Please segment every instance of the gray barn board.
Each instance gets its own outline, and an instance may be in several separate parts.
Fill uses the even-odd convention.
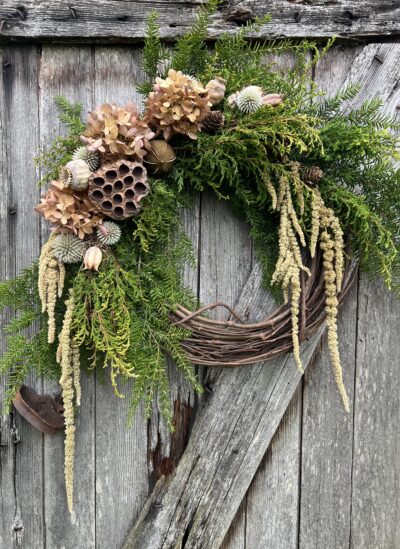
[[[288,355],[268,363],[232,370],[205,369],[198,372],[207,388],[201,400],[193,394],[170,363],[171,398],[177,430],[170,436],[155,404],[151,421],[146,422],[140,409],[131,429],[125,428],[126,401],[114,398],[109,381],[94,376],[83,379],[83,400],[78,421],[75,472],[76,484],[74,516],[70,519],[66,506],[63,475],[63,435],[45,436],[32,429],[19,415],[0,418],[0,549],[117,549],[121,547],[140,549],[219,549],[397,549],[400,545],[400,434],[399,359],[400,303],[379,283],[360,274],[340,312],[341,353],[351,405],[350,415],[344,414],[331,373],[323,329],[302,347],[308,368],[302,378]],[[143,40],[144,20],[152,7],[159,9],[162,35],[171,41],[186,29],[200,2],[89,0],[73,3],[52,0],[2,1],[0,14],[0,280],[11,277],[36,258],[48,231],[32,208],[39,198],[32,158],[38,149],[61,131],[53,100],[58,93],[82,102],[85,111],[105,100],[122,102],[138,99],[135,88],[141,77],[138,44]],[[315,68],[314,79],[330,95],[349,82],[361,82],[362,92],[355,102],[379,95],[387,112],[398,113],[400,102],[400,45],[395,41],[400,32],[400,5],[398,1],[306,0],[224,2],[210,26],[210,40],[223,30],[231,31],[266,9],[274,16],[272,22],[261,29],[261,37],[324,37],[336,34],[342,39]],[[269,296],[259,287],[259,270],[246,224],[237,220],[225,204],[206,192],[182,216],[199,262],[195,269],[188,269],[183,275],[203,303],[221,299],[259,318],[274,306]],[[57,385],[31,377],[28,382],[40,391],[57,392]],[[277,60],[277,70],[283,70],[290,59]]]

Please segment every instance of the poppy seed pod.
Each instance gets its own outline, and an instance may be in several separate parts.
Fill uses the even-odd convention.
[[[84,265],[85,269],[97,271],[100,264],[102,260],[102,253],[101,249],[97,246],[92,246],[87,249],[84,258]]]

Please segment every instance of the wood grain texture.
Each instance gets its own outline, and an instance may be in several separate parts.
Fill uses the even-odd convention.
[[[400,438],[400,400],[399,396],[400,372],[398,337],[400,329],[400,302],[380,283],[372,282],[362,276],[360,286],[357,331],[357,351],[356,362],[354,418],[354,448],[352,478],[351,532],[350,541],[350,549],[373,549],[377,548],[390,549],[400,546],[400,510],[399,503],[400,481],[400,460],[399,456]]]
[[[74,503],[74,512],[71,518],[67,508],[64,478],[64,433],[44,437],[43,469],[44,473],[44,517],[47,535],[46,540],[50,547],[57,547],[67,539],[71,547],[85,546],[90,549],[95,547],[95,422],[94,397],[95,385],[93,376],[82,375],[82,403],[76,414],[76,455],[74,469],[75,476]],[[41,147],[46,148],[56,136],[65,132],[65,127],[59,123],[57,116],[58,111],[53,98],[61,94],[72,102],[81,101],[85,112],[93,102],[93,77],[92,54],[90,47],[76,48],[44,46],[41,53],[40,74],[40,131]],[[46,393],[55,394],[60,391],[59,382],[45,382],[44,387]],[[42,226],[43,241],[48,237],[48,224],[44,222]]]
[[[118,549],[130,524],[141,508],[148,491],[147,438],[147,424],[143,416],[143,411],[140,407],[131,428],[127,429],[126,422],[131,385],[127,385],[124,391],[127,396],[123,399],[115,398],[109,377],[109,372],[104,370],[104,383],[97,377],[95,401],[96,441],[96,548],[101,549]],[[124,105],[129,100],[140,100],[134,88],[138,78],[138,52],[129,48],[98,48],[95,52],[95,92],[93,106],[108,101]]]
[[[299,547],[303,549],[326,547],[347,547],[349,538],[351,497],[351,478],[353,434],[352,429],[354,410],[348,415],[344,412],[331,369],[326,338],[324,338],[319,352],[305,376],[303,400],[301,462],[301,483],[299,513]],[[357,287],[355,287],[348,296],[340,312],[338,326],[341,358],[344,371],[344,379],[351,403],[353,394],[355,362],[356,336]],[[315,81],[328,96],[334,95],[344,84],[348,74],[358,54],[362,53],[362,48],[339,47],[333,49],[317,64],[315,72]]]
[[[142,514],[131,546],[142,549],[168,547],[185,539],[185,547],[239,549],[261,547],[278,549],[311,548],[392,549],[400,545],[398,498],[400,473],[399,448],[398,338],[400,311],[398,302],[379,285],[360,278],[358,312],[356,289],[349,297],[340,317],[341,341],[347,387],[354,390],[354,416],[346,417],[340,407],[324,347],[305,379],[304,404],[298,395],[299,375],[291,363],[251,367],[232,372],[209,371],[208,388],[185,455],[168,485],[160,482]],[[108,383],[84,379],[84,403],[78,420],[76,478],[76,520],[72,526],[65,509],[62,465],[63,447],[62,436],[45,440],[18,417],[21,441],[17,446],[16,492],[25,531],[25,548],[119,548],[130,522],[138,516],[149,489],[148,451],[157,449],[163,459],[171,452],[170,437],[156,414],[149,425],[140,414],[131,430],[125,429],[126,403],[116,400]],[[0,102],[0,279],[10,277],[39,253],[39,224],[31,206],[38,200],[30,159],[39,145],[60,131],[51,97],[60,92],[83,101],[86,108],[106,99],[122,102],[135,97],[134,85],[140,77],[137,52],[128,48],[44,47],[41,59],[34,47],[0,47],[2,66]],[[203,302],[219,297],[233,304],[253,262],[246,227],[232,218],[226,205],[207,195],[185,214],[185,223],[194,240],[200,262],[200,292]],[[362,82],[361,100],[379,95],[390,113],[399,103],[399,44],[371,44],[363,48],[337,48],[316,68],[316,77],[331,94],[343,81]],[[13,548],[10,527],[14,517],[13,448],[8,417],[1,422],[0,455],[0,548]],[[274,305],[258,291],[259,274],[256,269],[246,283],[239,306],[265,313]],[[171,367],[172,395],[192,405],[193,397]],[[185,273],[186,281],[196,288],[198,272]],[[231,521],[236,523],[223,543]],[[17,203],[17,215],[8,213]],[[29,380],[39,388],[42,382]],[[45,383],[46,391],[56,387]],[[242,499],[241,513],[235,513]],[[275,431],[282,415],[281,428]]]
[[[175,468],[185,448],[190,432],[190,427],[195,418],[198,402],[198,398],[190,385],[184,378],[180,371],[171,360],[167,358],[171,405],[176,429],[174,433],[170,433],[165,421],[160,413],[158,402],[154,403],[152,416],[148,424],[148,437],[149,465],[152,481],[157,480],[162,474],[170,474]],[[196,260],[196,266],[185,266],[182,278],[184,285],[191,289],[195,295],[199,296],[199,270],[200,260],[199,256],[200,236],[200,195],[197,195],[182,213],[182,219],[183,227],[192,244],[193,253]]]
[[[3,143],[2,147],[0,210],[1,245],[2,279],[11,277],[20,272],[22,268],[29,265],[37,255],[39,248],[39,227],[38,220],[32,209],[32,204],[38,201],[38,192],[35,186],[35,171],[30,160],[39,146],[38,117],[38,74],[37,53],[35,47],[12,47],[2,49],[2,56],[1,119]],[[16,509],[20,508],[21,518],[20,527],[24,528],[24,536],[30,540],[30,547],[40,549],[43,545],[42,489],[43,479],[41,463],[42,447],[42,434],[33,430],[21,417],[16,417],[16,425],[20,442],[14,444],[9,431],[11,426],[8,417],[1,421],[2,444],[7,445],[0,447],[1,522],[0,527],[0,546],[10,548],[17,546],[18,532],[11,527]],[[41,390],[41,380],[30,376],[29,383],[37,389]]]
[[[300,462],[302,393],[302,383],[297,390],[275,434],[246,495],[246,505],[241,507],[247,513],[241,521],[238,516],[235,522],[240,524],[245,523],[245,547],[252,547],[262,543],[267,546],[286,549],[297,548],[298,526],[298,515]],[[274,63],[274,70],[284,73],[289,68],[294,68],[295,60],[292,54],[286,54],[281,56],[268,58],[267,62]]]
[[[81,0],[75,3],[55,0],[26,0],[22,3],[15,0],[3,0],[0,10],[0,21],[4,21],[0,35],[0,40],[40,40],[88,42],[125,42],[142,41],[145,31],[145,19],[151,10],[156,7],[160,13],[161,35],[167,39],[174,39],[188,28],[201,1],[160,0],[156,6],[152,0],[144,0],[139,3],[129,0]],[[245,22],[266,12],[271,14],[272,21],[261,29],[261,36],[274,37],[328,37],[336,35],[345,39],[356,38],[370,38],[376,36],[398,36],[400,31],[400,8],[396,0],[366,0],[362,3],[355,0],[274,0],[266,3],[261,0],[245,0],[241,2],[223,3],[213,19],[209,33],[210,38],[214,38],[224,31],[232,32]]]
[[[198,416],[187,448],[172,479],[160,491],[150,507],[141,514],[135,527],[124,545],[124,549],[156,547],[160,549],[173,547],[185,538],[185,548],[219,548],[235,514],[301,378],[290,354],[273,361],[231,371],[219,370],[212,379],[212,391]],[[263,316],[273,304],[264,290],[254,291],[260,276],[259,268],[255,266],[236,306],[240,312],[247,308]],[[303,348],[304,365],[308,364],[322,333],[321,329]]]

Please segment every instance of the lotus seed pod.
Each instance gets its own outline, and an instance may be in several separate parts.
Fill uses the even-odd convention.
[[[242,112],[247,114],[256,112],[263,104],[263,93],[262,89],[258,86],[247,86],[240,91],[237,96],[236,101],[237,106]]]
[[[205,88],[207,89],[209,102],[213,105],[216,105],[221,102],[225,95],[226,87],[226,80],[220,77],[215,77],[217,78],[211,80],[206,84]]]
[[[87,163],[91,172],[95,171],[99,168],[100,164],[100,155],[97,150],[89,151],[85,145],[76,149],[73,155],[72,160],[82,160]]]
[[[122,159],[112,163],[103,164],[101,168],[92,174],[89,181],[89,198],[104,215],[113,219],[122,220],[136,215],[140,212],[143,198],[149,194],[150,188],[147,178],[147,171],[142,163]]]
[[[164,173],[168,172],[171,169],[176,158],[173,148],[164,140],[160,139],[161,140],[154,140],[149,143],[149,151],[146,155],[144,161],[145,163],[153,174]]]
[[[119,226],[115,223],[111,221],[106,221],[97,227],[97,237],[100,243],[110,246],[116,244],[120,240],[121,234],[121,230]]]
[[[84,258],[84,265],[85,269],[97,271],[100,264],[102,260],[102,253],[101,249],[97,246],[92,246],[87,249]]]
[[[83,191],[88,187],[88,183],[91,172],[87,163],[83,160],[77,159],[78,160],[73,160],[67,163],[68,164],[64,167],[71,172],[71,180],[69,184],[70,188],[75,191]]]
[[[84,255],[85,247],[85,243],[73,234],[60,234],[54,239],[53,244],[53,251],[54,255],[57,259],[63,263],[77,263],[82,261]]]

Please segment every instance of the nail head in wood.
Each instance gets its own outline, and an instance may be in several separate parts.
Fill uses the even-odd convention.
[[[375,60],[382,64],[383,64],[384,61],[381,55],[377,54],[375,54],[374,57]]]
[[[78,16],[75,8],[71,6],[68,7],[70,8],[68,8],[71,14],[71,17],[74,19],[78,19]]]
[[[27,11],[24,6],[19,6],[21,7],[17,7],[16,10],[17,13],[22,20],[26,20],[27,16]]]

